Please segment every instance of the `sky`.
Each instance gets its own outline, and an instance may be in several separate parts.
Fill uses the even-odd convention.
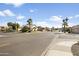
[[[68,3],[70,4],[66,3],[0,3],[0,26],[5,26],[3,25],[7,26],[7,23],[10,22],[16,22],[20,24],[22,27],[22,25],[26,25],[27,23],[27,21],[30,17],[33,21],[33,25],[34,24],[38,26],[49,27],[51,28],[52,27],[57,27],[55,28],[62,27],[62,20],[66,18],[67,16],[69,20],[68,21],[69,26],[79,25],[79,4],[77,3]]]

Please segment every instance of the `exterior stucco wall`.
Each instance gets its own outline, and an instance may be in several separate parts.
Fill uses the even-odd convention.
[[[73,26],[72,29],[72,33],[79,33],[79,25],[75,26]]]

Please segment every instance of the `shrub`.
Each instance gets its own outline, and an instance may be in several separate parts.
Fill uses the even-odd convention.
[[[14,30],[9,28],[5,30],[7,31],[5,32],[14,32]]]
[[[29,28],[26,26],[25,26],[20,30],[23,32],[29,32]]]
[[[43,27],[39,26],[38,27],[37,31],[43,31],[45,29]]]

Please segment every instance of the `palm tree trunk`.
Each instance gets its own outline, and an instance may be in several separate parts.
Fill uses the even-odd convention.
[[[65,24],[64,27],[64,34],[66,32],[65,29]]]
[[[29,31],[31,31],[31,24],[29,24]]]

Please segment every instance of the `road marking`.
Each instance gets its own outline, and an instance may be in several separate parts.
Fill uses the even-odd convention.
[[[0,47],[4,47],[9,45],[11,44],[7,43],[5,44],[1,44]]]

